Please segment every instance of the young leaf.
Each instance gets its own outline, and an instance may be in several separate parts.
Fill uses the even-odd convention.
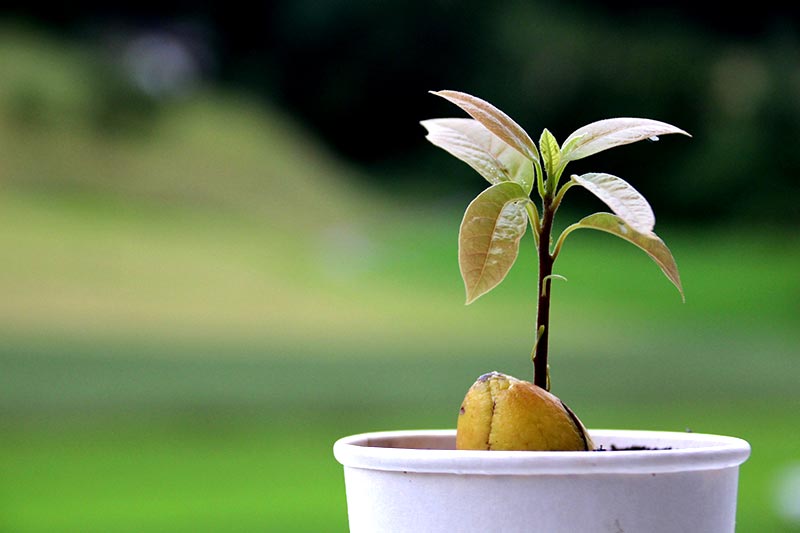
[[[504,182],[491,186],[478,195],[468,206],[461,224],[459,234],[459,264],[466,291],[466,304],[470,303],[496,286],[504,279],[517,257],[520,241],[526,230],[528,220],[525,205],[529,200],[528,195],[519,184],[512,182]]]
[[[655,219],[651,206],[641,194],[623,179],[609,174],[601,173],[589,173],[579,176],[575,175],[571,178],[573,182],[586,188],[609,206],[615,214],[640,233],[650,233],[654,227]]]
[[[595,122],[582,127],[571,134],[564,142],[562,153],[562,162],[572,161],[586,157],[613,147],[632,143],[666,134],[676,133],[691,136],[686,132],[669,124],[651,119],[631,118],[613,118]]]
[[[518,182],[529,194],[533,186],[533,168],[530,161],[475,120],[466,118],[451,118],[427,120],[420,122],[428,131],[427,139],[433,144],[443,149],[469,165],[492,184],[510,181]]]
[[[640,233],[620,218],[610,213],[596,213],[584,218],[566,229],[559,241],[559,245],[567,234],[576,229],[594,229],[607,232],[617,236],[637,246],[650,256],[658,265],[666,276],[675,286],[679,291],[683,300],[685,300],[678,269],[675,261],[669,249],[660,238],[653,233]]]
[[[557,179],[557,170],[560,164],[561,155],[557,140],[555,138],[548,129],[544,129],[541,135],[539,143],[541,154],[548,177],[548,179]]]
[[[525,130],[503,112],[484,100],[465,93],[456,91],[445,90],[431,93],[444,98],[460,107],[476,120],[505,142],[532,161],[539,161],[538,153],[535,145]]]

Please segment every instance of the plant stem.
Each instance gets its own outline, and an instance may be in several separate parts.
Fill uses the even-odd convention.
[[[558,205],[552,201],[552,197],[548,195],[543,200],[543,210],[541,224],[541,231],[538,241],[538,260],[539,264],[537,318],[536,331],[537,339],[532,356],[534,369],[534,384],[549,391],[548,350],[551,286],[554,258],[550,252],[551,236],[554,216]]]

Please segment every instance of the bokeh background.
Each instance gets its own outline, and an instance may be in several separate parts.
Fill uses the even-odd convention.
[[[554,285],[552,387],[590,426],[726,433],[750,440],[754,454],[741,470],[738,531],[800,531],[800,278],[798,179],[800,175],[800,26],[794,10],[731,10],[705,15],[688,2],[394,1],[313,2],[269,1],[250,8],[177,2],[3,6],[0,15],[0,531],[345,531],[347,523],[342,473],[330,450],[335,438],[361,431],[453,427],[463,393],[477,376],[493,369],[529,378],[534,315],[535,266],[530,236],[505,284],[467,308],[456,261],[456,233],[465,204],[486,184],[471,169],[425,142],[420,119],[460,115],[459,110],[426,91],[447,88],[473,92],[505,110],[537,137],[545,125],[561,140],[584,123],[612,116],[644,116],[676,124],[694,134],[620,148],[574,164],[574,172],[605,171],[625,177],[650,199],[658,218],[657,230],[677,258],[686,292],[686,304],[645,254],[610,236],[588,231],[571,236],[555,269],[570,281]],[[603,206],[577,190],[558,214],[562,226]]]

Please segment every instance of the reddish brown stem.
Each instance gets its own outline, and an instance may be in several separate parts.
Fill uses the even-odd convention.
[[[534,377],[534,384],[547,390],[549,389],[548,352],[550,311],[551,281],[554,259],[550,252],[550,243],[554,216],[557,206],[553,206],[551,198],[545,198],[543,205],[543,212],[541,226],[541,232],[539,236],[538,258],[539,266],[537,315],[536,334],[537,338],[533,355]]]

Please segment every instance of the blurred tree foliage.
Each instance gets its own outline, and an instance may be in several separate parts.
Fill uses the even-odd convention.
[[[427,94],[427,90],[448,88],[468,91],[495,103],[534,134],[546,126],[561,140],[587,121],[613,116],[640,116],[665,120],[692,132],[694,140],[668,139],[655,146],[647,144],[604,154],[593,161],[593,169],[615,173],[633,182],[654,204],[656,214],[708,221],[755,219],[774,222],[799,221],[797,176],[800,169],[800,24],[792,8],[707,13],[688,2],[575,2],[527,1],[479,2],[475,0],[347,1],[288,0],[263,2],[247,8],[179,2],[98,4],[81,2],[49,7],[7,6],[5,15],[25,18],[98,42],[149,31],[171,34],[189,43],[208,78],[252,91],[288,109],[316,131],[332,147],[388,187],[408,188],[424,183],[434,195],[464,186],[466,196],[482,186],[480,179],[469,180],[469,170],[425,145],[419,119],[460,114],[457,109]],[[576,163],[573,172],[589,170]],[[117,86],[110,94],[125,96]]]

